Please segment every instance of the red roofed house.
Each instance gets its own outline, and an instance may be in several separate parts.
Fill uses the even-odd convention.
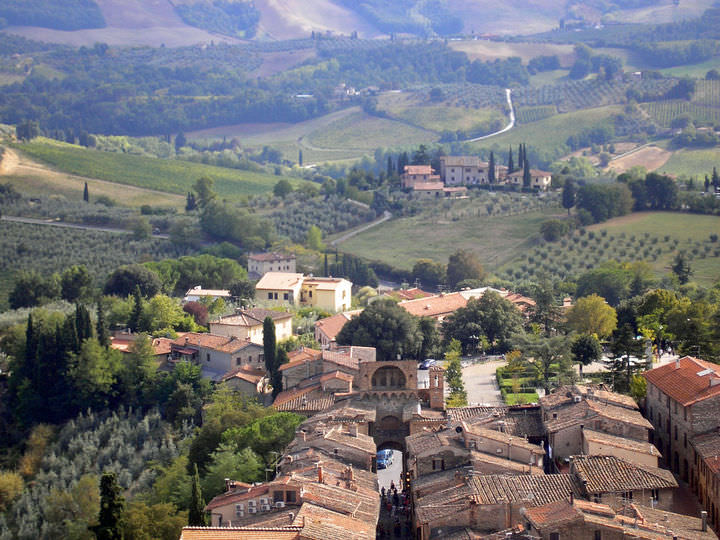
[[[358,372],[360,362],[375,362],[376,352],[374,348],[349,346],[347,347],[338,347],[334,349],[321,351],[305,348],[289,353],[289,362],[280,367],[283,379],[283,388],[287,390],[300,385],[302,381],[317,376],[338,371],[354,377]]]
[[[122,332],[111,337],[111,342],[110,347],[128,355],[131,351],[131,346],[141,334]],[[169,357],[171,350],[171,344],[173,340],[168,338],[152,338],[151,344],[153,349],[156,360],[163,362]]]
[[[401,175],[401,184],[402,188],[413,188],[416,184],[435,183],[440,182],[440,176],[435,173],[430,165],[408,165],[404,167],[404,171]]]
[[[460,292],[436,295],[435,296],[400,302],[397,304],[402,307],[412,315],[420,317],[432,317],[440,323],[449,315],[462,307],[466,307],[468,301]]]
[[[530,173],[531,177],[531,182],[529,187],[541,191],[545,191],[549,189],[552,183],[552,173],[535,169],[531,169]],[[523,187],[523,179],[524,173],[522,169],[511,174],[507,175],[507,183],[511,185]]]
[[[293,313],[256,308],[238,310],[235,314],[223,317],[217,320],[209,322],[209,329],[212,334],[238,338],[244,340],[249,339],[252,343],[263,344],[263,330],[265,318],[269,316],[274,321],[276,342],[279,342],[292,336],[292,325]]]
[[[222,379],[225,374],[239,367],[243,367],[248,371],[254,371],[264,375],[265,371],[263,347],[248,340],[241,340],[237,338],[200,333],[190,332],[172,342],[170,363],[181,361],[187,361],[201,366],[203,376],[218,381]]]
[[[296,273],[296,258],[294,254],[288,254],[273,252],[264,253],[250,254],[248,257],[248,276],[252,279],[258,279],[268,272],[283,272]]]
[[[648,417],[654,427],[654,443],[663,454],[667,465],[684,480],[688,482],[695,493],[699,492],[699,476],[697,454],[693,449],[691,443],[694,437],[717,430],[720,426],[720,365],[687,356],[644,373],[647,382],[646,408]]]
[[[347,322],[362,312],[362,310],[353,310],[339,313],[327,318],[321,319],[315,322],[315,338],[321,345],[323,349],[331,347],[335,342],[337,336]]]

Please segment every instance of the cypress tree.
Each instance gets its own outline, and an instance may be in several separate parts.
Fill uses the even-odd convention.
[[[206,517],[204,509],[205,505],[200,484],[197,463],[193,463],[194,471],[192,481],[191,502],[189,507],[188,524],[190,526],[206,526]]]
[[[713,167],[712,180],[712,186],[717,190],[720,186],[720,177],[718,174],[716,167]]]
[[[709,192],[710,182],[708,175],[705,175],[704,188],[705,193],[707,193]]]
[[[495,165],[495,161],[494,154],[491,150],[489,161],[488,179],[488,183],[492,184],[496,183]]]
[[[83,195],[83,199],[85,202],[89,202],[89,191],[87,182],[85,182],[84,187]]]
[[[301,148],[298,152],[298,165],[302,167],[303,165],[303,155],[302,150]]]
[[[325,276],[329,276],[328,256],[326,251],[324,255],[324,274]]]
[[[527,159],[524,160],[523,175],[523,187],[528,189],[531,185],[531,175],[529,165],[529,163]],[[522,155],[525,155],[524,151]]]
[[[81,344],[87,339],[93,337],[92,326],[88,310],[82,304],[76,304],[75,325],[79,344]]]
[[[97,305],[97,311],[96,332],[98,340],[101,345],[106,348],[110,346],[110,338],[109,333],[105,319],[104,312],[104,308],[102,298],[98,298]]]
[[[513,154],[512,147],[509,148],[508,161],[508,174],[510,174],[515,171],[514,167]]]
[[[392,156],[388,155],[387,166],[387,173],[388,177],[392,176],[394,172],[393,167],[393,163]]]
[[[275,326],[273,320],[269,315],[263,320],[263,337],[264,359],[265,364],[268,374],[272,376],[274,372],[276,362],[277,346],[276,341]]]
[[[115,473],[103,473],[100,484],[100,495],[101,499],[98,525],[89,528],[96,534],[97,540],[121,540],[123,535],[122,532],[122,521],[124,509],[124,498],[122,497],[120,488],[117,484]]]
[[[32,312],[28,316],[26,331],[25,359],[27,363],[36,361],[37,355],[37,350],[38,346],[37,337],[35,334],[35,329],[33,323]]]
[[[142,316],[143,306],[142,296],[139,285],[136,285],[134,292],[134,303],[133,307],[128,324],[129,327],[132,332],[136,332],[139,330],[140,322]]]

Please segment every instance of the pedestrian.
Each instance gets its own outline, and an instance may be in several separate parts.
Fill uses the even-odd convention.
[[[394,481],[391,481],[390,488],[391,490],[395,490],[395,486]]]
[[[386,491],[384,487],[384,485],[381,490],[381,493],[382,499],[385,499],[386,495]]]

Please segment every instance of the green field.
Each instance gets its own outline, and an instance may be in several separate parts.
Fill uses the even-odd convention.
[[[711,285],[720,279],[720,243],[711,241],[710,235],[720,233],[720,217],[666,212],[648,212],[632,214],[589,227],[555,243],[544,243],[528,249],[516,250],[512,261],[499,270],[499,277],[515,280],[546,278],[561,279],[576,276],[609,260],[616,260],[622,262],[647,261],[659,277],[668,274],[671,263],[678,252],[685,251],[689,254],[694,274],[692,279],[705,286]]]
[[[690,117],[695,124],[714,124],[720,121],[720,108],[704,106],[696,103],[690,103],[683,101],[659,101],[643,104],[641,107],[660,125],[666,127],[670,127],[673,120],[682,115],[686,115]]]
[[[564,114],[559,114],[530,124],[517,126],[509,132],[474,144],[476,148],[488,148],[496,145],[501,149],[507,149],[510,144],[516,146],[521,143],[525,143],[543,152],[555,153],[557,149],[565,144],[569,136],[579,133],[584,129],[594,127],[604,123],[609,123],[612,117],[623,109],[617,105],[597,108],[582,110]]]
[[[342,250],[368,259],[381,261],[401,269],[410,270],[417,259],[428,258],[445,263],[449,256],[458,249],[468,249],[478,254],[486,267],[491,270],[500,266],[529,246],[531,237],[537,234],[540,224],[554,214],[558,213],[557,209],[519,214],[511,217],[493,216],[468,217],[456,220],[424,215],[392,220],[352,238],[342,244]]]
[[[337,149],[353,150],[363,152],[373,152],[377,147],[390,146],[415,145],[434,142],[439,138],[436,133],[415,127],[399,121],[371,116],[364,113],[354,113],[332,123],[325,128],[312,133],[302,142],[310,149],[320,150]]]
[[[81,147],[44,139],[39,139],[17,147],[24,153],[57,169],[67,173],[150,189],[183,195],[190,191],[194,182],[203,175],[212,178],[215,183],[215,189],[221,197],[238,200],[241,196],[262,194],[271,191],[278,178],[273,175],[216,167],[176,160],[161,159],[116,153],[102,152]]]
[[[470,130],[481,124],[497,120],[505,124],[508,122],[505,116],[497,109],[468,109],[438,105],[440,106],[419,106],[403,108],[389,112],[392,116],[424,129],[439,132],[445,131]]]
[[[720,167],[720,148],[713,148],[709,149],[700,149],[696,150],[684,149],[674,152],[666,164],[661,167],[659,172],[676,175],[684,175],[690,177],[698,177],[702,179],[707,174],[712,172],[713,167]]]

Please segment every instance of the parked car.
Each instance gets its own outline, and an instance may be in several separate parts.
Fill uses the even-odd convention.
[[[392,465],[393,461],[393,451],[388,449],[377,452],[377,469],[384,469]]]
[[[436,364],[436,360],[434,359],[427,359],[421,363],[419,367],[419,369],[423,370],[427,370],[428,369]]]

